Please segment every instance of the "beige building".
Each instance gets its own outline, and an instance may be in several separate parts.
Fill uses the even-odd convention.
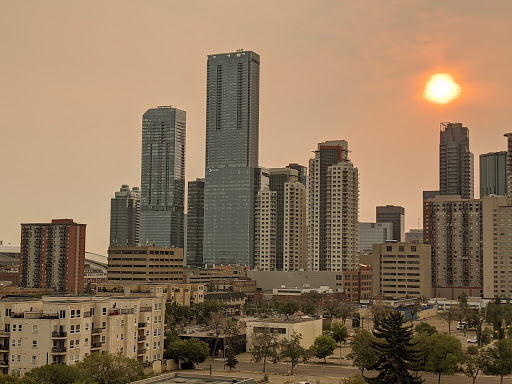
[[[308,349],[314,342],[315,338],[322,334],[322,319],[302,318],[292,318],[288,320],[281,318],[275,319],[261,319],[249,321],[246,322],[246,329],[247,351],[252,351],[254,334],[260,332],[264,332],[266,328],[270,328],[273,333],[277,335],[277,341],[288,339],[295,332],[302,334],[301,346]]]
[[[48,364],[74,364],[93,352],[121,353],[142,363],[147,363],[163,359],[165,326],[165,296],[161,293],[152,297],[104,297],[46,296],[41,299],[8,298],[0,300],[0,311],[3,315],[0,319],[0,367],[4,374],[22,375],[33,368]]]
[[[129,281],[138,282],[182,282],[184,273],[183,262],[183,249],[179,248],[169,248],[161,247],[146,246],[142,247],[109,247],[108,252],[108,270],[107,277],[109,282],[113,282],[120,281],[125,282]]]
[[[348,143],[343,140],[320,143],[313,159],[309,160],[308,199],[307,269],[315,271],[343,271],[357,269],[359,264],[358,255],[358,210],[359,187],[358,170],[348,158]]]
[[[271,168],[269,186],[260,191],[257,196],[255,208],[255,269],[267,271],[287,271],[304,270],[306,266],[306,188],[299,180],[298,171],[290,168]]]
[[[205,285],[201,283],[147,283],[143,284],[133,283],[108,282],[103,284],[98,285],[97,294],[101,296],[122,295],[130,297],[149,296],[159,295],[161,292],[166,298],[167,302],[176,303],[180,305],[189,306],[196,304],[203,303],[205,299]]]
[[[379,296],[388,298],[417,298],[422,297],[429,298],[432,296],[431,269],[431,245],[415,243],[402,243],[388,242],[381,244],[374,244],[372,255],[361,255],[361,262],[369,265],[373,268],[372,289],[374,297]]]

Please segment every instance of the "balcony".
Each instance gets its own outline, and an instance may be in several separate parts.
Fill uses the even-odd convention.
[[[58,331],[56,332],[52,332],[52,338],[66,338],[67,336],[67,332]]]
[[[0,345],[0,351],[9,351],[9,344],[2,344],[4,345]]]
[[[146,307],[142,307],[140,308],[140,312],[150,312],[152,311],[152,307],[150,306]]]
[[[63,346],[64,347],[53,347],[52,350],[52,354],[65,354],[67,349],[67,348]]]
[[[104,328],[94,328],[93,330],[92,328],[91,334],[98,334],[102,333],[103,329]]]
[[[3,360],[1,361],[0,362],[0,367],[8,367],[9,363],[9,361],[7,360]]]
[[[144,355],[146,353],[146,349],[139,349],[141,350],[137,350],[137,355]]]
[[[138,342],[141,342],[146,340],[146,336],[139,336],[138,338]]]
[[[101,347],[103,343],[99,342],[95,342],[97,343],[92,343],[91,345],[91,349],[97,349],[101,348]]]
[[[8,331],[0,331],[0,338],[9,338],[10,336],[10,332]]]
[[[144,328],[148,326],[148,323],[146,322],[139,322],[138,325],[139,328]]]

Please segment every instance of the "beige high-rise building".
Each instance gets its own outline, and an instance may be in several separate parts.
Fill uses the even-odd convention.
[[[164,350],[165,297],[160,286],[160,292],[156,291],[153,297],[69,297],[46,296],[41,299],[21,298],[8,298],[0,300],[0,368],[4,374],[23,375],[31,369],[47,364],[74,364],[93,352],[102,352],[119,353],[144,363],[162,359]]]
[[[269,186],[259,192],[256,200],[255,225],[255,267],[260,270],[269,271],[296,271],[305,269],[306,247],[306,188],[299,180],[298,171],[290,168],[274,168],[269,170]]]
[[[309,160],[308,199],[308,234],[307,246],[308,252],[307,269],[317,271],[343,271],[357,269],[359,264],[358,255],[358,210],[359,186],[358,171],[348,158],[348,143],[343,140],[338,141],[330,141],[318,144],[318,149],[315,153],[315,158]]]
[[[109,282],[117,282],[121,281],[128,282],[183,282],[184,269],[183,264],[183,248],[177,248],[157,247],[149,246],[135,247],[109,247],[108,252],[108,268],[107,277]]]
[[[373,269],[372,289],[374,297],[379,296],[388,298],[421,297],[430,298],[432,294],[431,265],[431,245],[415,243],[404,243],[388,242],[373,245],[373,251],[371,255],[361,255],[361,263],[372,265]]]

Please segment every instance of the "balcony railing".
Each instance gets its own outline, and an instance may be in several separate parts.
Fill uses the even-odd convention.
[[[139,342],[144,341],[146,340],[146,336],[139,336],[138,339]]]
[[[91,346],[92,350],[93,349],[101,348],[102,344],[101,342],[95,342],[97,343],[92,343]]]
[[[67,348],[65,347],[53,347],[52,349],[52,353],[66,353]]]
[[[146,353],[146,349],[139,349],[141,350],[137,350],[137,355],[142,355]]]
[[[103,329],[104,328],[94,328],[91,333],[94,334],[98,334],[102,333]]]
[[[146,307],[142,307],[140,308],[140,312],[150,312],[152,311],[152,307],[150,306]]]
[[[56,332],[52,332],[52,338],[63,338],[67,337],[67,332],[57,331]]]
[[[138,325],[139,328],[144,328],[148,326],[148,323],[146,322],[139,322]]]

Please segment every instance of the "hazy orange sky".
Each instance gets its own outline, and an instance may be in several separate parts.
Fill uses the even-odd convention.
[[[406,228],[416,228],[422,213],[422,191],[438,188],[439,122],[444,121],[461,122],[470,129],[470,148],[478,160],[478,154],[506,149],[505,133],[511,131],[512,71],[512,1],[376,1],[165,1],[95,0],[70,1],[0,1],[0,181],[0,240],[19,244],[21,222],[47,222],[54,218],[72,218],[87,225],[87,250],[106,254],[109,238],[110,199],[123,183],[140,187],[141,116],[148,108],[168,104],[187,111],[187,181],[204,176],[206,80],[206,55],[243,49],[261,54],[260,113],[260,165],[279,168],[293,161],[306,165],[319,141],[341,139],[348,140],[352,159],[360,174],[360,221],[375,221],[375,205],[395,204],[406,207]],[[451,73],[463,89],[460,99],[443,106],[427,103],[421,96],[428,76],[436,72]],[[479,197],[478,165],[475,169],[475,197]]]

